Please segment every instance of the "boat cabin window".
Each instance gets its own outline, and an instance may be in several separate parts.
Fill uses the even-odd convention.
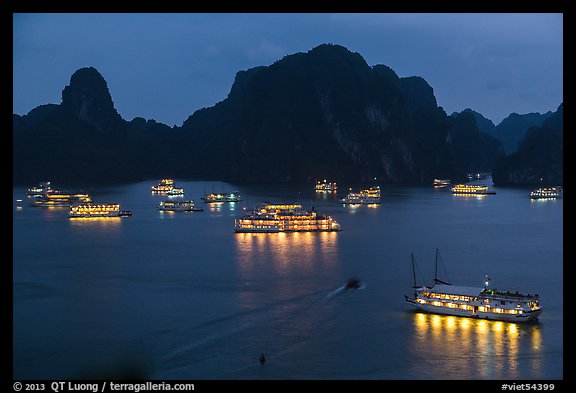
[[[501,300],[501,305],[505,305],[507,303],[503,300]]]

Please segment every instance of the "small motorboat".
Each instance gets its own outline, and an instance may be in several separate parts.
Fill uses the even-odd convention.
[[[359,279],[355,278],[352,278],[348,280],[345,286],[346,289],[356,289],[360,288],[361,284],[361,282]]]

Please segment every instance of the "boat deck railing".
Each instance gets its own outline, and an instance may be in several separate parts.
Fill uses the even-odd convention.
[[[502,291],[487,289],[486,289],[481,292],[481,295],[486,296],[497,297],[516,298],[520,299],[521,298],[538,299],[540,295],[536,294],[523,294],[518,292]]]

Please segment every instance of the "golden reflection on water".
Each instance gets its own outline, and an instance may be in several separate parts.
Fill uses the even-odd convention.
[[[337,268],[337,244],[338,234],[334,232],[296,232],[292,233],[235,233],[235,240],[237,257],[236,259],[240,275],[249,284],[248,288],[258,287],[264,276],[265,280],[271,277],[293,281],[294,277],[321,275],[329,276]],[[260,290],[248,290],[239,292],[240,307],[250,308],[264,304],[270,300],[261,296]],[[310,291],[305,286],[301,287],[291,284],[274,286],[274,297],[283,298],[290,298]],[[296,307],[297,303],[290,302],[285,307]]]
[[[423,377],[443,379],[467,377],[474,374],[477,379],[490,379],[513,378],[518,377],[521,360],[525,367],[528,362],[535,377],[539,376],[541,367],[539,354],[541,343],[541,334],[538,325],[530,324],[526,325],[497,321],[480,320],[462,317],[449,316],[416,312],[413,316],[413,338],[410,342],[416,365],[422,366],[421,359],[426,367],[417,369],[419,373],[434,373]],[[528,355],[520,358],[520,347]]]
[[[102,226],[117,227],[121,223],[122,219],[121,217],[70,217],[69,220],[72,226],[91,226],[95,225]]]
[[[224,204],[224,202],[210,202],[212,203],[208,203],[210,213],[211,212],[221,212]]]
[[[330,191],[320,191],[316,190],[315,192],[314,199],[327,201],[328,200],[333,200],[337,199],[337,194],[334,190],[334,192]]]
[[[555,203],[557,202],[557,198],[539,198],[535,199],[531,198],[530,199],[531,204],[540,204]]]
[[[271,268],[276,274],[287,275],[293,272],[308,271],[319,269],[332,269],[336,262],[338,233],[334,232],[296,232],[292,233],[237,233],[235,237],[240,271],[248,277],[255,273],[257,269],[267,271]]]
[[[483,201],[488,195],[484,194],[453,194],[453,199],[473,200]]]

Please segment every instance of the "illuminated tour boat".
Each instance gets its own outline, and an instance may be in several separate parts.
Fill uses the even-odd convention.
[[[317,182],[315,186],[315,191],[318,192],[335,192],[337,189],[337,184],[334,182],[328,182],[325,178],[322,183],[322,181],[317,181]]]
[[[238,191],[227,193],[207,193],[202,196],[201,200],[206,203],[231,202],[241,202],[241,197]]]
[[[487,178],[492,175],[489,172],[487,173],[468,173],[467,176],[469,180],[469,181],[486,179]]]
[[[156,185],[152,186],[152,192],[157,193],[166,193],[173,189],[174,187],[174,180],[170,179],[161,179],[160,183]]]
[[[52,191],[41,196],[36,198],[31,204],[31,206],[40,207],[69,207],[75,204],[84,203],[88,203],[92,201],[91,197],[87,194],[81,193],[69,193],[58,191]]]
[[[167,200],[169,201],[163,201],[159,203],[158,208],[161,211],[167,211],[178,212],[182,211],[186,212],[203,211],[203,207],[196,207],[193,200],[185,201],[173,201]]]
[[[493,191],[490,191],[488,186],[484,185],[475,185],[463,184],[459,184],[451,188],[453,195],[492,195],[497,193]]]
[[[434,179],[433,182],[434,187],[439,187],[437,188],[444,187],[448,186],[451,182],[450,180],[440,179]]]
[[[350,192],[342,199],[342,203],[347,204],[378,204],[381,202],[380,186],[375,186],[367,189],[362,190],[358,193]]]
[[[35,197],[41,197],[53,191],[50,185],[52,183],[48,181],[46,182],[42,182],[37,185],[27,189],[26,195],[28,196]]]
[[[554,199],[563,197],[563,189],[560,185],[556,187],[551,187],[539,188],[529,193],[531,199]]]
[[[42,182],[35,186],[28,189],[26,193],[27,196],[36,198],[30,204],[31,206],[42,207],[68,207],[76,203],[87,203],[92,201],[89,195],[84,193],[71,193],[66,191],[56,190],[51,187],[51,182],[47,181],[48,182]]]
[[[165,192],[169,196],[180,196],[184,195],[184,190],[183,188],[173,187],[173,188]]]
[[[412,259],[414,282],[414,293],[410,296],[405,295],[405,302],[419,310],[431,313],[501,321],[510,322],[522,322],[536,320],[544,310],[539,304],[539,294],[522,294],[517,292],[503,291],[488,288],[490,278],[486,276],[484,287],[456,286],[434,277],[434,286],[430,287],[416,285],[414,264]]]
[[[235,219],[235,232],[277,233],[278,232],[327,232],[340,231],[341,227],[336,221],[329,216],[319,214],[313,209],[309,211],[302,208],[301,204],[271,204],[265,203],[260,205],[239,219]]]
[[[120,204],[79,204],[81,205],[71,206],[70,209],[69,216],[72,218],[91,218],[116,217],[131,216],[133,212],[120,210]]]

